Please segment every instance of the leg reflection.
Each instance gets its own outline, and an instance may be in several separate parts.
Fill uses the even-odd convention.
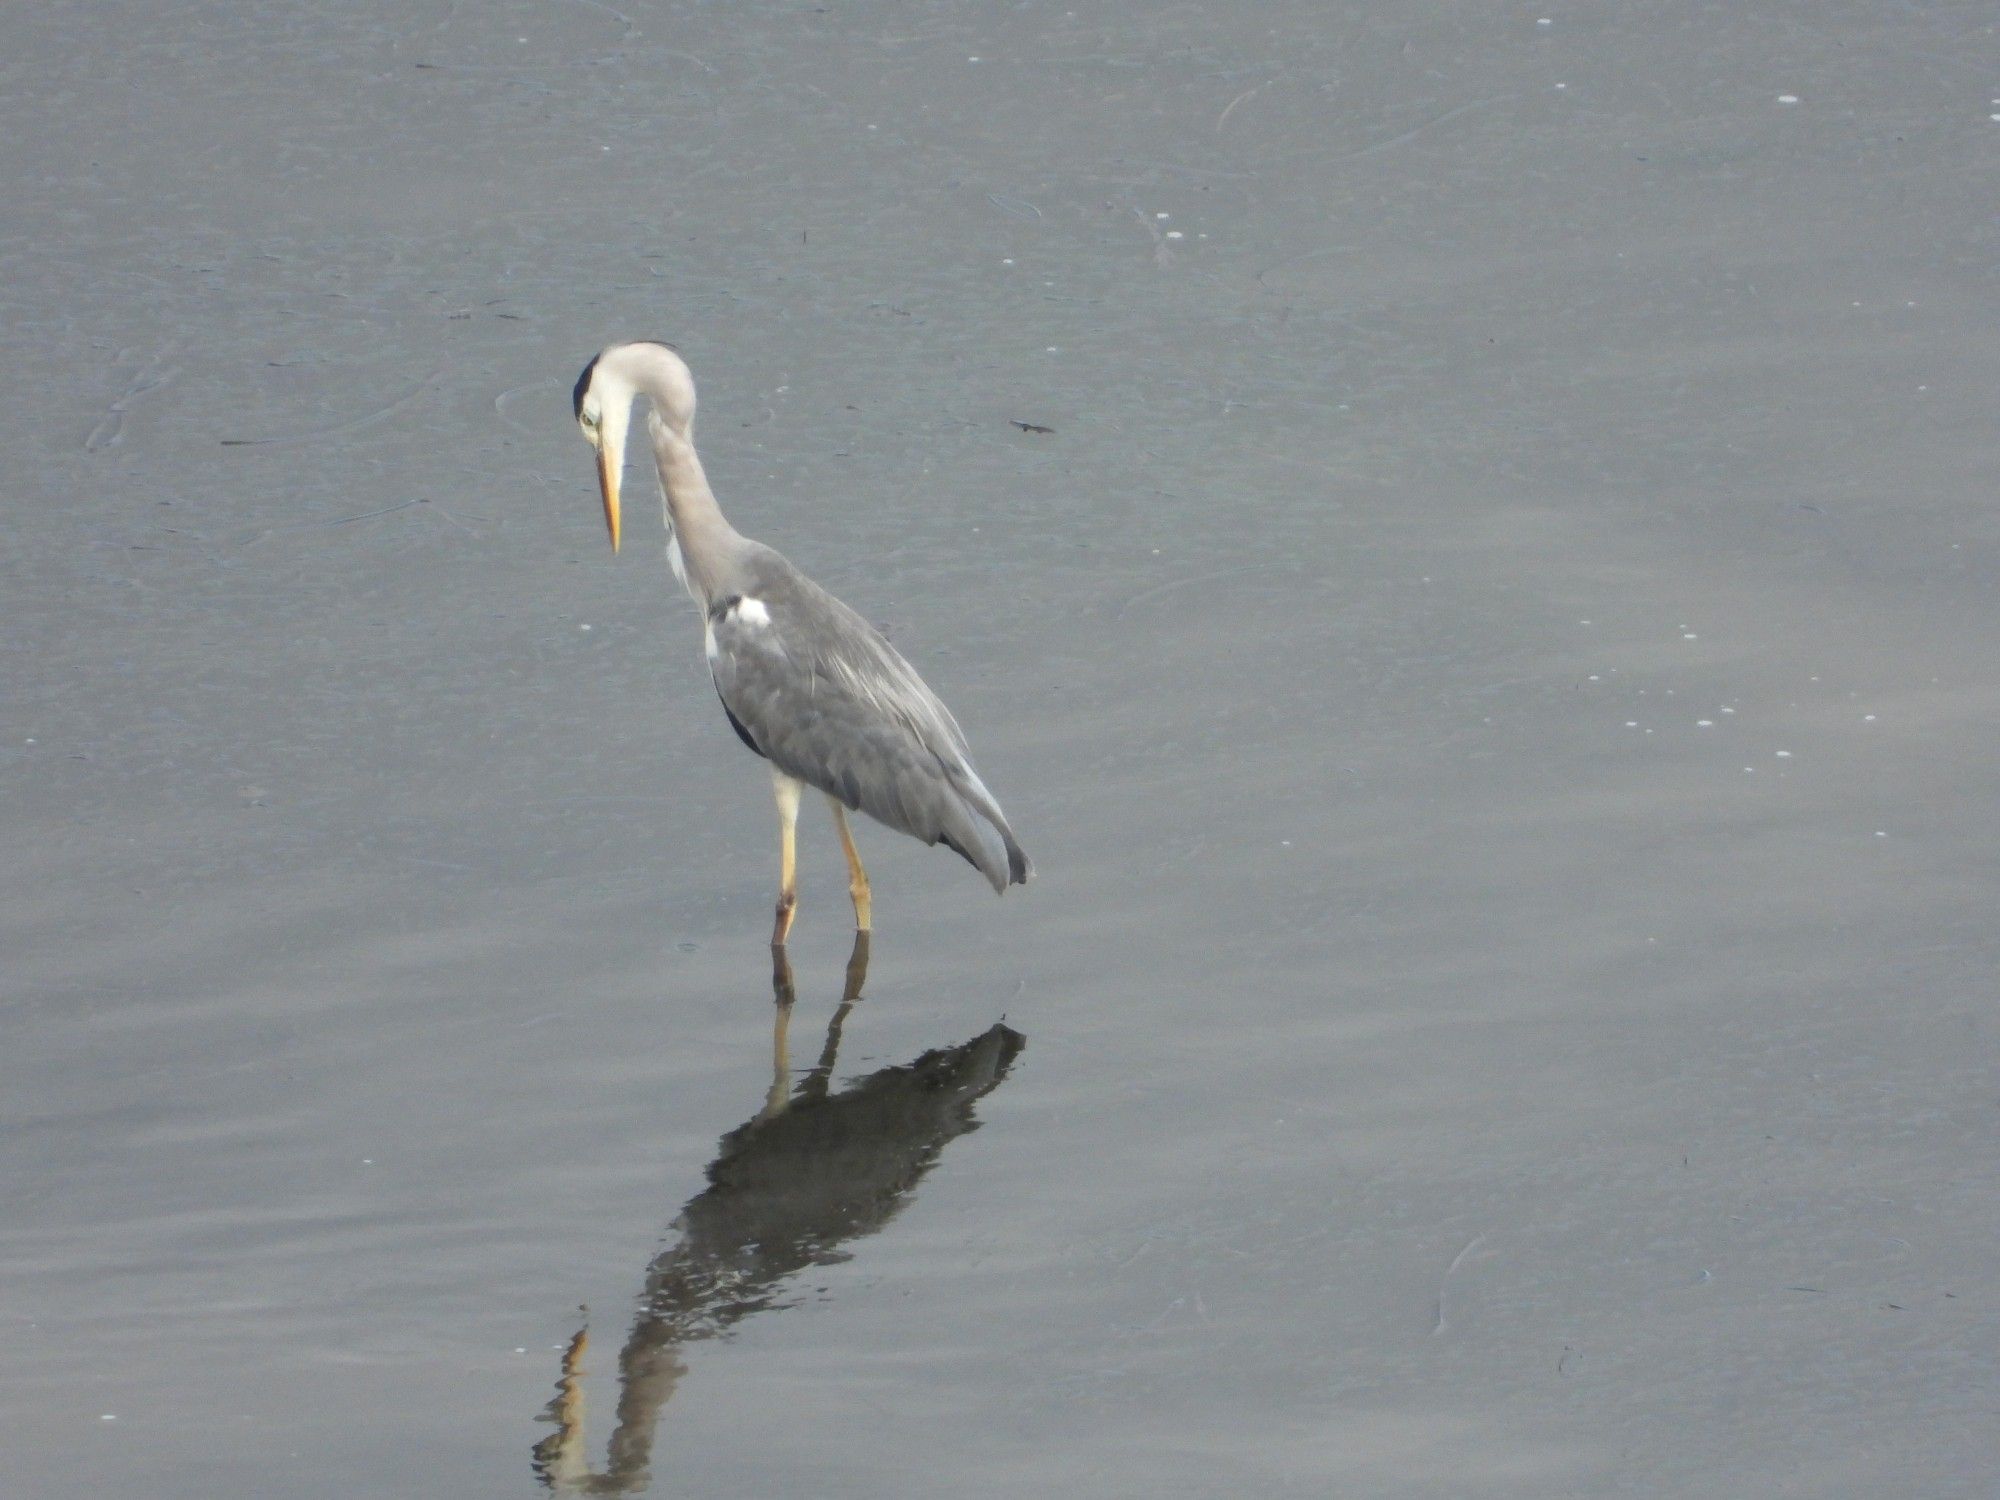
[[[764,1107],[757,1119],[767,1119],[783,1111],[789,1102],[790,1080],[788,1033],[795,997],[792,967],[786,947],[775,943],[772,947],[774,1015],[773,1046],[773,1077],[768,1090]]]
[[[583,1440],[585,1419],[581,1361],[589,1343],[587,1325],[572,1338],[564,1354],[557,1392],[541,1418],[555,1425],[557,1430],[534,1445],[533,1470],[550,1488],[571,1492],[585,1486],[590,1478]]]
[[[824,1099],[828,1094],[846,1021],[860,999],[867,974],[871,940],[868,931],[857,931],[846,970],[842,999],[830,1022],[821,1055],[815,1066],[801,1082],[797,1091],[799,1098]]]
[[[833,1087],[843,1027],[861,998],[869,960],[869,934],[860,932],[848,962],[843,993],[816,1065],[793,1088],[790,1081],[788,1032],[793,1006],[792,971],[781,950],[774,954],[772,1075],[761,1109],[721,1141],[702,1192],[688,1201],[674,1221],[672,1243],[648,1266],[633,1325],[619,1356],[617,1417],[602,1471],[591,1469],[586,1452],[583,1389],[587,1333],[579,1331],[565,1354],[557,1393],[542,1417],[556,1428],[534,1447],[534,1472],[548,1488],[570,1494],[636,1493],[648,1487],[660,1415],[687,1369],[683,1346],[722,1335],[751,1313],[791,1305],[790,1281],[803,1270],[848,1259],[851,1244],[873,1234],[897,1214],[952,1140],[976,1126],[974,1104],[1003,1081],[1025,1039],[1001,1024],[970,1040]]]

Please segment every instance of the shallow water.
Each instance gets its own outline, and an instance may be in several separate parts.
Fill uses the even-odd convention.
[[[1980,7],[1816,5],[1485,14],[1428,7],[693,7],[417,4],[16,7],[0,23],[7,647],[4,696],[7,1345],[0,1366],[12,1494],[493,1497],[555,1485],[711,1495],[1985,1495],[2000,1191],[1992,1148],[1996,626],[1995,30]],[[568,385],[602,342],[670,337],[702,380],[704,454],[726,509],[887,628],[958,711],[1041,876],[999,903],[952,857],[865,829],[878,920],[862,999],[848,1008],[845,876],[825,819],[808,813],[788,1052],[774,1080],[769,791],[715,709],[693,615],[654,553],[635,477],[624,557],[609,559]]]

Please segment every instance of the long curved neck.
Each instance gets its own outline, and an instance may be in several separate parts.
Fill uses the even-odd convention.
[[[723,590],[727,568],[743,539],[722,515],[690,436],[674,432],[656,410],[649,412],[647,425],[663,495],[666,520],[681,556],[686,585],[705,611]]]

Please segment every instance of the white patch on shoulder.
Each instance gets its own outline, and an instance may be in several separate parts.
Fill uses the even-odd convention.
[[[676,580],[684,588],[688,588],[688,583],[684,557],[677,537],[670,525],[668,534],[666,550],[668,563]]]
[[[719,657],[719,650],[715,635],[713,621],[708,619],[704,624],[704,639],[705,653],[710,663],[715,663]]]
[[[766,626],[770,625],[770,615],[766,606],[760,599],[745,596],[738,601],[735,610],[740,619],[751,625]]]

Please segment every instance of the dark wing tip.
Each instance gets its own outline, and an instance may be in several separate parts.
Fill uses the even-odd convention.
[[[1009,863],[1009,884],[1019,884],[1024,885],[1032,879],[1035,872],[1031,862],[1019,845],[1010,838],[1006,841]]]
[[[948,832],[939,832],[936,841],[957,854],[989,881],[997,893],[1003,893],[1009,884],[1026,880],[1026,875],[1013,873],[1018,867],[1015,862],[1017,851],[1009,844],[1009,875],[1004,879],[997,866],[982,862],[979,856],[966,848]]]

